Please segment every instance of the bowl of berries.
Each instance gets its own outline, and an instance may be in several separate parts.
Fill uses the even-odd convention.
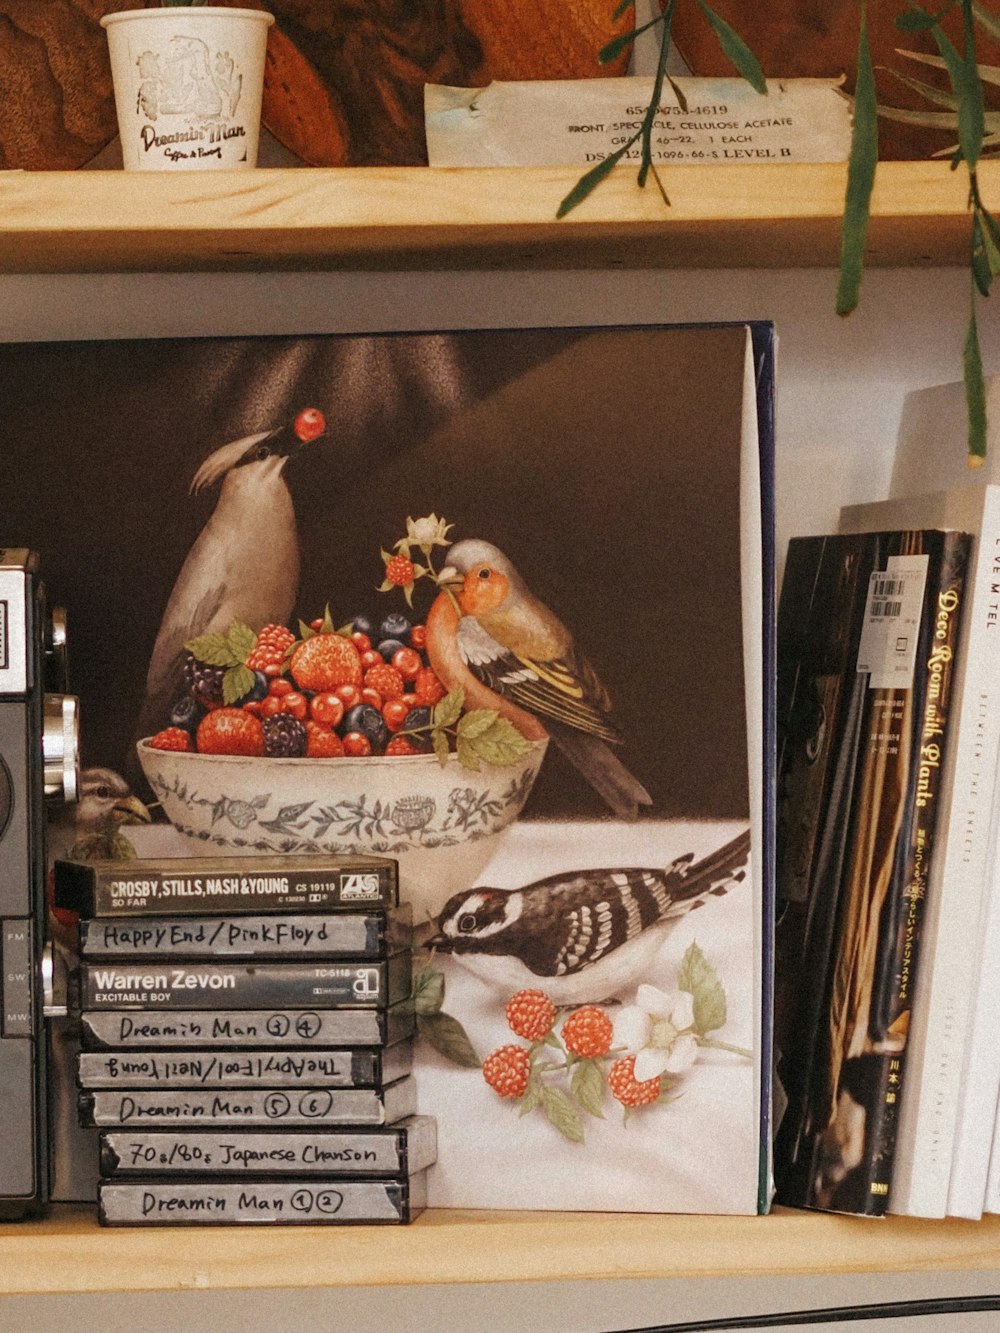
[[[379,854],[399,859],[402,893],[419,914],[434,915],[452,894],[471,885],[496,850],[496,840],[522,811],[545,755],[546,741],[527,741],[509,722],[487,709],[467,709],[462,690],[447,692],[427,659],[425,627],[398,613],[377,621],[361,614],[337,628],[328,613],[294,631],[272,624],[256,632],[240,622],[188,642],[182,690],[162,730],[138,743],[141,766],[170,823],[203,851],[218,854]]]

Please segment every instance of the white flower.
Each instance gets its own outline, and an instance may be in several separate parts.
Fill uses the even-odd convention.
[[[426,556],[433,546],[447,546],[451,544],[447,534],[452,526],[432,513],[428,516],[415,519],[408,517],[406,521],[408,535],[397,544],[401,549],[404,545],[407,549],[412,545],[419,546]]]
[[[638,987],[635,1004],[622,1007],[615,1016],[613,1045],[622,1047],[635,1056],[634,1076],[641,1083],[665,1073],[678,1074],[685,1072],[695,1062],[698,1052],[698,1042],[694,1030],[693,996],[688,991],[664,992],[653,986],[644,984]]]

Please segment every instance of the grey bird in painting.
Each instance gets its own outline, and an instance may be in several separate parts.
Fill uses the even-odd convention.
[[[151,814],[146,805],[134,794],[125,778],[115,770],[103,767],[89,767],[80,772],[78,801],[61,807],[50,819],[48,826],[48,859],[121,859],[135,854],[133,848],[117,841],[124,837],[119,831],[126,826],[135,826],[151,823]]]
[[[522,988],[541,988],[558,1005],[602,1001],[643,980],[667,934],[682,917],[714,896],[721,896],[747,879],[751,837],[746,831],[698,862],[689,853],[663,869],[636,868],[567,870],[517,889],[474,888],[451,897],[437,919],[437,932],[425,946],[454,956],[480,978],[508,995]]]
[[[323,415],[316,408],[306,408],[289,425],[241,438],[220,447],[204,461],[190,484],[195,494],[221,480],[219,499],[210,518],[189,551],[172,590],[156,638],[147,674],[146,697],[140,716],[140,736],[162,727],[171,707],[183,689],[181,682],[185,643],[196,635],[225,630],[238,619],[257,631],[268,623],[284,624],[291,614],[298,586],[300,562],[297,527],[292,498],[283,474],[288,459],[326,430]]]

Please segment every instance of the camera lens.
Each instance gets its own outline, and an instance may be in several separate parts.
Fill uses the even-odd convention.
[[[52,694],[44,698],[43,743],[44,787],[46,798],[71,802],[77,800],[79,771],[78,728],[78,701],[75,696]]]

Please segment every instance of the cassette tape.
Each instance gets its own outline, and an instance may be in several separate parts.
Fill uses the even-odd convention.
[[[412,909],[408,904],[397,908],[362,912],[153,917],[142,919],[132,917],[92,918],[80,922],[80,956],[84,959],[141,959],[260,958],[276,955],[286,959],[316,955],[326,958],[378,960],[410,947],[412,940]]]
[[[397,861],[387,858],[360,855],[344,857],[254,857],[135,859],[127,861],[57,861],[54,870],[55,905],[85,918],[118,916],[315,911],[397,906],[399,901]]]
[[[413,1042],[405,1041],[385,1049],[371,1048],[335,1050],[221,1050],[82,1052],[78,1057],[78,1084],[83,1089],[238,1088],[245,1086],[277,1088],[378,1088],[411,1074],[413,1063]]]
[[[437,1159],[437,1129],[434,1117],[417,1115],[390,1127],[350,1128],[334,1131],[190,1131],[102,1129],[99,1152],[101,1175],[106,1178],[144,1178],[160,1176],[216,1175],[263,1176],[287,1175],[330,1176],[400,1176],[423,1170]]]
[[[98,1219],[102,1226],[331,1225],[409,1224],[426,1208],[427,1194],[426,1170],[395,1179],[366,1179],[320,1182],[307,1178],[236,1182],[175,1180],[132,1182],[103,1181],[98,1188]]]
[[[82,1049],[143,1048],[174,1049],[224,1047],[234,1044],[265,1048],[317,1048],[343,1046],[390,1046],[414,1036],[415,1016],[412,1004],[407,1001],[385,1010],[344,1008],[337,1009],[239,1010],[158,1012],[149,1010],[85,1012],[80,1015]]]
[[[402,951],[383,961],[271,963],[163,962],[157,959],[141,962],[81,963],[78,974],[80,1008],[85,1011],[131,1009],[245,1009],[343,1006],[385,1008],[406,999],[411,993],[412,968],[410,951]]]
[[[167,1124],[185,1126],[296,1126],[322,1124],[389,1125],[417,1112],[416,1081],[412,1074],[382,1089],[282,1089],[252,1088],[204,1090],[153,1089],[149,1090],[81,1090],[78,1103],[80,1123],[82,1127],[135,1125],[148,1127]]]

